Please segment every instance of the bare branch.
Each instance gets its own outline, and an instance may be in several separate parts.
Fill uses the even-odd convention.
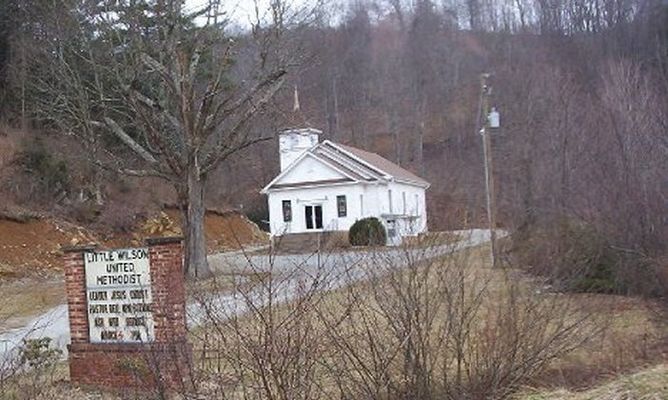
[[[116,136],[131,149],[143,159],[148,162],[153,164],[158,161],[146,150],[129,136],[114,120],[106,116],[104,119],[107,125]]]

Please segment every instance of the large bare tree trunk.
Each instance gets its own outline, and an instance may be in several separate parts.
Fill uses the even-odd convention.
[[[188,174],[187,181],[187,195],[183,227],[183,231],[185,235],[185,261],[188,275],[195,278],[205,278],[211,276],[211,272],[208,265],[206,250],[206,244],[204,228],[204,222],[205,210],[204,197],[205,179],[199,175],[196,168],[191,168]]]

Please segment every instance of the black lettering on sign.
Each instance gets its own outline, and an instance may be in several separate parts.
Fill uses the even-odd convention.
[[[95,327],[104,327],[104,318],[100,317],[96,317],[94,320],[94,323]]]
[[[93,291],[89,292],[89,300],[94,301],[98,301],[107,300],[107,292],[105,291]]]
[[[131,249],[130,251],[126,250],[122,250],[118,251],[118,259],[121,260],[125,260],[144,259],[148,258],[148,251],[145,249]]]
[[[110,304],[109,307],[109,312],[112,313],[119,313],[119,305],[117,304]]]
[[[145,326],[145,318],[143,317],[128,317],[130,318],[126,318],[126,326]]]
[[[101,340],[117,340],[121,339],[121,335],[119,335],[119,332],[115,331],[106,331],[106,330],[101,332]]]
[[[118,275],[102,275],[97,277],[96,281],[98,285],[113,285],[132,284],[136,284],[140,282],[141,274],[122,274]]]
[[[111,299],[114,300],[119,300],[126,299],[126,291],[124,290],[113,290],[112,293]]]
[[[119,325],[119,318],[117,317],[113,317],[109,318],[109,326],[112,327],[118,327]]]
[[[108,313],[108,311],[107,304],[94,304],[89,306],[89,313],[92,314],[104,313]]]
[[[147,312],[151,312],[151,304],[149,303],[138,303],[134,304],[124,304],[122,305],[122,309],[123,313],[130,313]]]
[[[98,276],[96,281],[98,285],[115,285],[132,284],[136,284],[140,283],[141,274],[121,274],[117,275],[104,275]]]
[[[126,263],[120,262],[118,263],[113,263],[107,264],[106,269],[107,273],[129,273],[134,272],[135,266],[134,268],[134,263]]]
[[[115,261],[114,256],[112,252],[98,252],[100,253],[88,252],[90,253],[86,253],[86,261],[90,263],[91,262],[98,262],[102,261],[107,262],[111,262]]]
[[[148,297],[148,290],[146,289],[141,289],[139,290],[131,290],[130,293],[130,298],[133,299],[144,299]]]
[[[137,341],[141,341],[141,338],[140,331],[131,331],[131,339]]]

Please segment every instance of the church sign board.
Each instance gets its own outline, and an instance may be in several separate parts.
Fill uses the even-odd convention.
[[[152,310],[152,296],[149,252],[149,248],[131,248],[105,251],[84,252],[85,275],[89,339],[91,343],[148,343],[154,341],[154,324]]]
[[[70,343],[67,347],[71,383],[81,385],[121,389],[132,387],[143,389],[169,388],[182,389],[189,378],[193,347],[187,341],[186,311],[185,270],[182,238],[176,237],[146,238],[144,247],[104,250],[96,244],[66,246],[62,247],[70,331]]]

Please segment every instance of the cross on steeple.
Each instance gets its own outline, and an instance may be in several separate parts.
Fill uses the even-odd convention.
[[[298,88],[296,84],[294,87],[294,97],[293,112],[298,113],[296,112],[300,112],[300,106],[299,99]]]

